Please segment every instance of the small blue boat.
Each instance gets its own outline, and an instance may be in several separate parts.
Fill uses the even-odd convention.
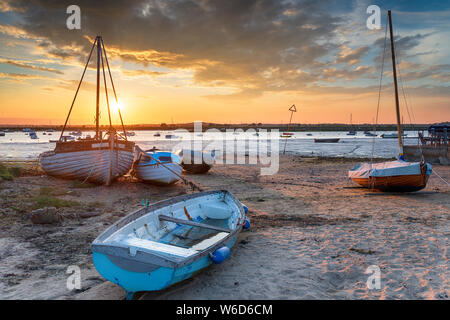
[[[246,216],[247,208],[241,204],[237,198],[226,190],[216,190],[185,195],[161,201],[131,213],[114,224],[92,242],[93,262],[100,275],[125,289],[127,299],[132,299],[134,292],[161,290],[190,277],[213,263],[220,263],[229,257],[231,248],[241,230],[250,226],[250,222]]]

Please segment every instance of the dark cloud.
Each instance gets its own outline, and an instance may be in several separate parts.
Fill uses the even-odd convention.
[[[125,1],[113,0],[106,2],[82,0],[76,2],[81,8],[81,30],[67,30],[66,25],[66,9],[73,1],[47,0],[18,0],[8,3],[10,9],[21,13],[24,23],[18,26],[32,39],[41,39],[40,45],[49,56],[67,59],[75,57],[79,59],[80,64],[84,62],[92,44],[86,38],[94,39],[97,34],[102,34],[110,59],[118,58],[145,66],[151,65],[173,69],[186,68],[194,70],[194,81],[203,85],[232,87],[237,91],[228,98],[255,97],[267,91],[289,91],[315,87],[322,81],[350,80],[373,77],[374,67],[359,65],[370,49],[366,46],[355,48],[343,48],[342,41],[337,36],[338,27],[346,23],[329,8],[341,1],[294,0],[290,1],[270,0],[133,0]],[[396,41],[399,55],[406,54],[420,43],[429,34],[400,37]],[[384,39],[378,39],[373,45],[382,48]],[[142,70],[141,74],[158,75],[150,71]],[[126,71],[134,76],[140,71]],[[336,55],[331,61],[326,61],[328,57]],[[226,98],[219,94],[216,98]]]

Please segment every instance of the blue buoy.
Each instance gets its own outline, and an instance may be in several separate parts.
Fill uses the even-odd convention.
[[[242,204],[245,214],[249,213],[247,212],[249,211],[247,206]]]
[[[247,216],[245,219],[245,222],[243,226],[243,230],[244,228],[245,230],[249,229],[251,224],[250,225],[250,220]]]
[[[226,260],[230,255],[230,249],[226,246],[224,246],[214,251],[211,255],[211,259],[215,264],[219,264]]]

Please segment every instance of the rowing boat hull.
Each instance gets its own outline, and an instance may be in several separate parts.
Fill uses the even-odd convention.
[[[372,189],[376,189],[381,191],[404,192],[411,192],[418,191],[426,187],[429,175],[424,175],[420,174],[418,175],[392,176],[386,177],[355,178],[352,178],[352,181],[364,187]]]
[[[213,263],[209,255],[206,255],[184,266],[178,268],[160,267],[156,265],[146,264],[140,271],[147,270],[143,272],[137,272],[125,269],[117,265],[117,262],[111,260],[111,256],[93,251],[93,262],[101,276],[123,287],[127,294],[127,298],[131,298],[135,292],[146,291],[151,291],[162,290],[177,283],[192,277]],[[225,243],[221,244],[231,249],[235,244],[238,234]]]
[[[161,290],[193,276],[200,271],[215,262],[213,256],[217,250],[231,249],[243,227],[243,222],[245,218],[245,210],[242,204],[228,191],[218,190],[185,195],[161,201],[131,213],[117,222],[98,237],[92,244],[93,262],[100,275],[110,281],[124,288],[127,294],[127,298],[131,298],[135,292]],[[188,214],[185,208],[189,208],[190,221],[198,221],[199,210],[205,210],[209,204],[213,207],[210,213],[216,215],[218,224],[225,222],[228,233],[221,232],[213,236],[205,234],[194,237],[195,231],[188,229],[186,233],[181,231],[170,240],[166,235],[176,235],[178,230],[182,230],[182,223],[170,220],[176,218],[180,220],[184,215],[186,222]],[[222,212],[229,212],[228,220],[223,220]],[[189,244],[183,242],[190,237],[197,239]],[[165,221],[157,219],[161,215],[170,219]],[[229,208],[220,213],[223,206]],[[186,237],[179,238],[182,233]]]
[[[180,179],[179,177],[182,172],[182,168],[180,165],[173,163],[163,163],[163,165],[159,164],[145,165],[135,165],[134,169],[136,177],[146,182],[163,185],[169,185],[174,183]],[[170,169],[171,171],[167,170]],[[175,172],[176,174],[172,173]]]
[[[84,148],[85,150],[63,152],[59,151],[50,151],[42,153],[39,158],[41,167],[47,174],[52,176],[69,179],[75,179],[108,185],[117,178],[127,173],[131,169],[134,154],[130,148],[103,148],[99,147],[98,149],[88,149]],[[108,145],[107,142],[102,144]],[[71,142],[74,144],[77,142]]]

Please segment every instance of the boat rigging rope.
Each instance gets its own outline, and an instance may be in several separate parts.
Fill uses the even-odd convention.
[[[374,125],[374,134],[372,140],[372,149],[370,167],[372,168],[373,164],[374,152],[377,133],[377,127],[379,115],[381,97],[382,85],[383,76],[384,70],[387,41],[388,19],[386,22],[385,30],[384,45],[382,58],[382,62],[380,74],[379,88],[377,105],[376,118]],[[372,190],[374,188],[375,180],[376,179],[371,179],[370,185],[371,183],[371,185]]]
[[[59,140],[60,142],[63,135],[68,121],[72,110],[76,99],[86,71],[92,54],[94,48],[97,42],[97,38],[94,42],[92,47],[87,61],[83,72],[79,83],[74,97],[68,114],[63,128],[60,136]]]
[[[101,39],[102,45],[103,50],[107,67],[110,78],[111,83],[117,106],[118,106],[118,111],[121,122],[125,140],[127,141],[127,136],[126,131],[124,126],[122,117],[120,109],[118,104],[118,100],[115,88],[113,81],[111,72],[107,56],[105,47],[103,41],[103,39]]]
[[[379,88],[377,105],[376,118],[374,126],[374,135],[372,141],[371,167],[372,166],[374,154],[375,142],[376,134],[377,130],[376,127],[378,123],[380,105],[381,97],[382,86],[382,82],[384,70],[385,59],[387,42],[387,29],[388,31],[387,24],[388,23],[386,20],[385,32],[384,45],[382,59],[382,63],[380,75]]]
[[[186,185],[190,185],[193,189],[197,189],[199,191],[204,191],[203,188],[202,188],[195,183],[183,177],[171,169],[166,166],[160,161],[151,155],[147,153],[144,154],[150,157],[150,158],[154,160],[159,164],[172,173],[181,179]],[[179,164],[172,162],[173,163],[181,167]]]
[[[401,73],[401,69],[399,63],[397,62],[397,66],[400,82],[401,87],[406,109],[411,127],[414,129],[413,124],[413,120],[415,124],[417,122],[416,121],[413,109],[411,104],[410,102],[408,107],[407,96],[405,92],[403,82],[403,78]],[[424,153],[423,155],[422,143],[421,143],[418,138],[418,145],[420,150],[422,163],[423,162],[425,162]],[[401,61],[400,60],[398,53],[397,52],[397,56],[398,60],[396,61]],[[412,117],[411,119],[411,115],[412,113]],[[411,108],[411,113],[410,111]]]

